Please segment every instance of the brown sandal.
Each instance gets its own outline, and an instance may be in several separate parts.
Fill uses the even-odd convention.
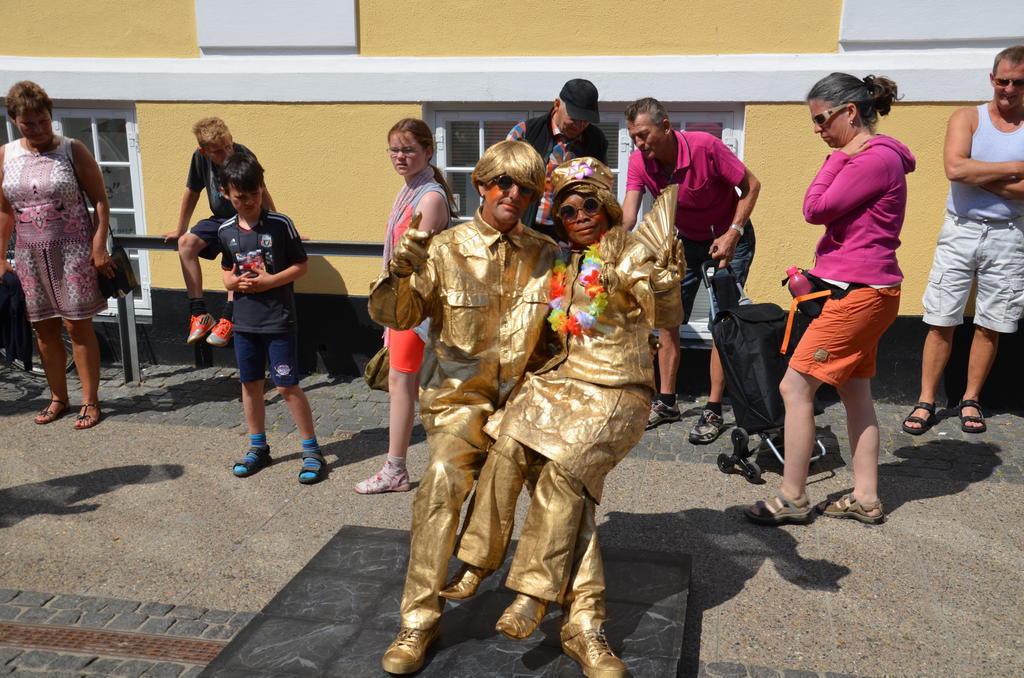
[[[752,505],[745,508],[744,513],[747,519],[757,524],[773,526],[788,524],[807,524],[813,520],[813,508],[805,494],[791,501],[778,490],[773,497],[766,501],[759,501]]]
[[[881,500],[866,504],[859,503],[853,496],[851,492],[840,497],[833,502],[827,504],[821,511],[823,515],[836,518],[851,518],[866,524],[878,524],[884,522],[885,516]],[[871,512],[878,510],[878,514],[872,515]]]
[[[77,416],[74,426],[75,430],[83,430],[91,428],[100,423],[101,417],[98,403],[83,403],[80,412]],[[94,416],[85,413],[89,408],[96,409],[96,415]]]
[[[36,424],[42,425],[50,423],[63,416],[69,409],[69,402],[51,398],[50,403],[42,410],[37,414],[34,420]],[[61,406],[55,411],[51,408],[55,402]]]

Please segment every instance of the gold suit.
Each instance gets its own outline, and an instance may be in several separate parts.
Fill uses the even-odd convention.
[[[550,352],[538,346],[547,310],[551,266],[556,248],[550,239],[519,223],[505,235],[484,222],[478,210],[474,219],[438,234],[430,241],[428,261],[419,271],[405,277],[385,272],[371,287],[369,310],[374,321],[396,330],[410,329],[430,317],[430,339],[436,353],[436,370],[420,397],[420,417],[427,435],[430,458],[413,505],[409,567],[401,607],[402,626],[426,630],[437,625],[442,607],[439,596],[454,544],[462,505],[492,441],[482,430],[488,418],[505,403],[514,386],[528,368],[538,366]]]
[[[590,332],[581,337],[561,334],[561,351],[538,371],[528,375],[503,411],[491,419],[486,430],[498,439],[480,475],[473,511],[460,544],[458,557],[471,565],[495,570],[501,563],[512,531],[517,496],[526,478],[539,474],[518,548],[506,583],[509,588],[544,600],[561,602],[566,611],[566,622],[578,629],[599,628],[605,619],[603,570],[594,522],[595,503],[600,501],[605,475],[636,445],[644,431],[654,387],[651,337],[655,303],[651,283],[655,257],[633,234],[614,227],[601,240],[602,275],[610,302]],[[565,287],[572,290],[571,309],[586,308],[591,299],[577,282],[583,253],[572,253]]]

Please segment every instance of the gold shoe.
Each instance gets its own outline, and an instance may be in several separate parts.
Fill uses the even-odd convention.
[[[439,593],[441,597],[452,600],[463,600],[472,596],[476,593],[484,579],[491,574],[492,570],[482,568],[467,564],[463,564],[457,572]]]
[[[603,630],[597,629],[589,629],[583,630],[575,625],[566,625],[561,631],[561,639],[563,650],[580,665],[584,675],[590,678],[627,678],[629,673],[625,665],[613,652],[609,646]]]
[[[382,667],[387,673],[402,675],[415,673],[422,667],[427,649],[438,636],[438,626],[436,625],[430,629],[425,630],[406,627],[401,628],[395,640],[389,646],[382,657]]]
[[[519,640],[527,638],[535,631],[546,614],[548,602],[520,593],[513,602],[503,613],[496,624],[495,629],[510,638]]]

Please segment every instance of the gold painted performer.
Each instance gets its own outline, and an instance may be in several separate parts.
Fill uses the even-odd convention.
[[[506,140],[487,149],[474,169],[472,180],[483,201],[473,220],[432,237],[411,225],[395,249],[388,270],[371,287],[369,310],[374,321],[396,330],[410,329],[430,317],[430,337],[438,360],[435,375],[420,396],[420,417],[427,435],[430,457],[413,505],[409,564],[401,607],[401,631],[384,653],[381,666],[392,674],[413,674],[422,666],[427,648],[436,639],[443,601],[439,597],[453,549],[462,506],[485,459],[491,439],[482,431],[487,419],[501,407],[528,368],[537,368],[548,352],[534,353],[542,334],[547,307],[551,266],[558,247],[547,237],[522,225],[519,217],[544,188],[546,166],[530,145]]]
[[[501,565],[510,539],[519,492],[527,479],[537,478],[528,514],[505,585],[519,593],[497,622],[497,630],[518,640],[531,635],[544,617],[549,602],[559,601],[563,610],[561,637],[563,650],[580,664],[586,677],[613,678],[629,675],[624,664],[611,650],[603,634],[605,581],[595,525],[595,505],[601,498],[605,476],[641,440],[654,387],[652,328],[661,326],[655,319],[677,321],[681,315],[678,290],[683,258],[674,231],[674,186],[666,190],[637,234],[621,229],[622,210],[612,193],[614,177],[605,165],[593,158],[580,158],[559,166],[552,174],[555,212],[572,245],[557,257],[551,282],[551,327],[558,332],[560,352],[539,370],[527,375],[522,386],[485,429],[497,439],[480,475],[473,507],[457,555],[465,564],[441,596],[464,599],[476,592],[482,578]]]

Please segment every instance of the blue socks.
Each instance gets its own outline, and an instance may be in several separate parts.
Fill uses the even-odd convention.
[[[252,447],[267,447],[267,441],[265,432],[257,434],[249,434],[250,443]]]

